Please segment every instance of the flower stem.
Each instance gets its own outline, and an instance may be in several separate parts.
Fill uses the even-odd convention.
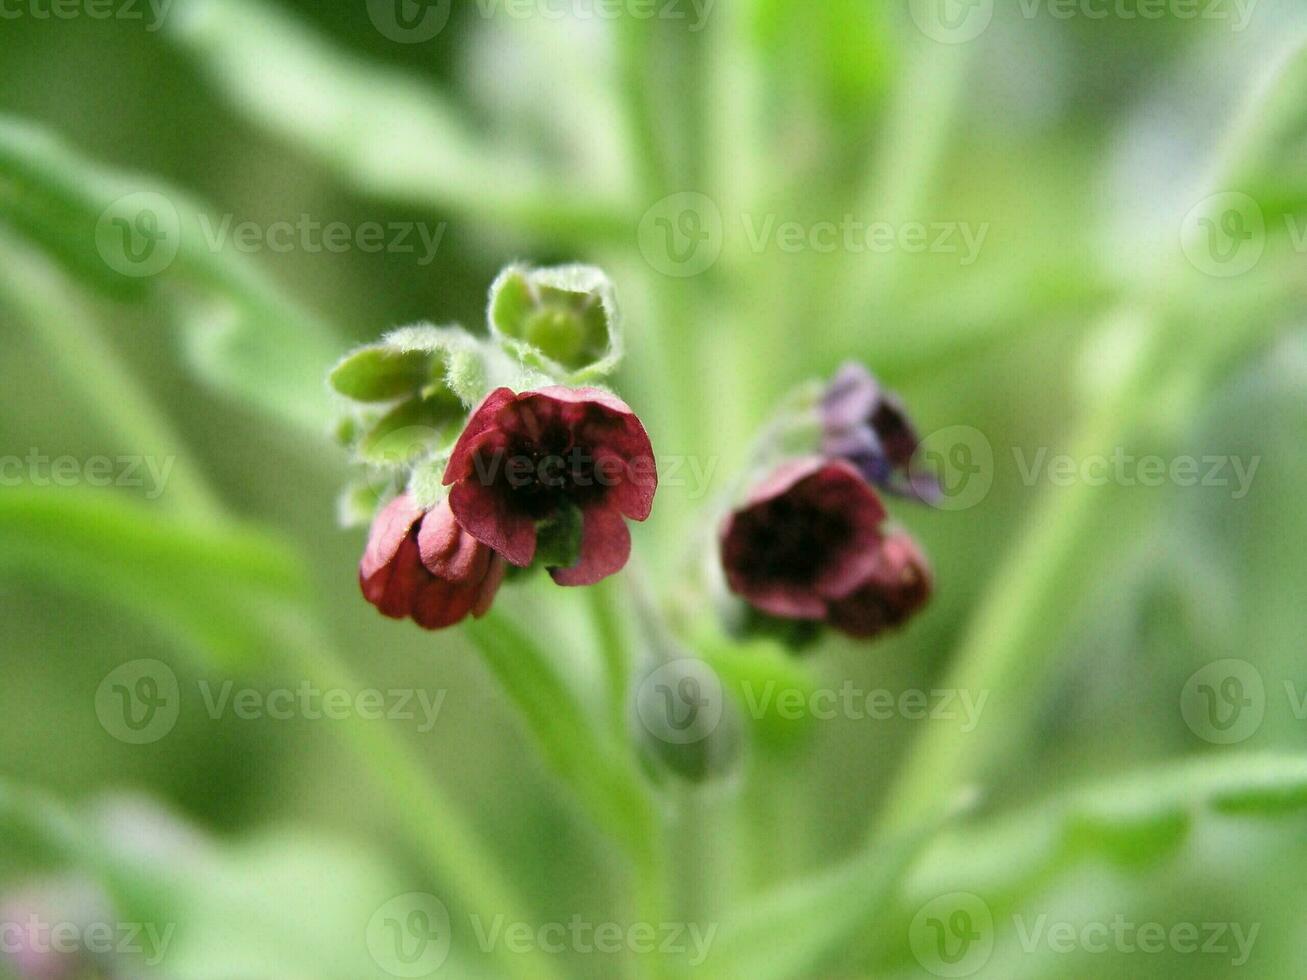
[[[469,908],[504,916],[508,921],[523,922],[531,921],[514,890],[453,804],[431,780],[425,767],[396,735],[393,728],[353,715],[341,722],[347,743],[369,766],[370,773],[385,790],[391,812],[395,813],[431,875],[451,886],[453,894]],[[312,678],[322,688],[356,692],[362,687],[316,628],[297,621],[283,621],[282,630],[288,662]],[[515,955],[496,946],[498,961],[505,974],[523,980],[555,980],[560,975],[544,958]]]
[[[628,738],[627,710],[631,685],[631,652],[625,628],[620,594],[611,582],[604,582],[587,589],[591,613],[596,629],[605,671],[606,700],[612,734],[621,742]]]

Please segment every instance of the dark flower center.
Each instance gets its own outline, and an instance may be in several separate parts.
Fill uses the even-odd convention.
[[[809,584],[852,537],[854,527],[844,514],[783,496],[756,509],[747,532],[747,561],[756,562],[752,573],[765,580],[793,584]]]
[[[588,447],[576,445],[572,431],[559,425],[545,428],[536,439],[517,439],[502,454],[494,482],[516,510],[536,520],[549,518],[565,505],[582,506],[605,491],[603,475],[597,469],[594,455]]]

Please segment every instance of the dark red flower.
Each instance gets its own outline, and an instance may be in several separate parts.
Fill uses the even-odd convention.
[[[465,531],[459,524],[445,500],[428,512],[418,508],[409,494],[401,494],[383,508],[374,521],[360,566],[360,582],[364,596],[387,617],[400,619],[409,616],[426,629],[440,629],[462,621],[469,613],[479,617],[488,612],[508,567],[502,558]]]
[[[722,530],[721,556],[729,588],[763,614],[785,620],[827,623],[855,638],[869,638],[903,623],[925,604],[931,593],[931,575],[917,544],[906,533],[881,531],[886,512],[874,490],[851,464],[842,460],[804,459],[785,464],[757,488],[742,508],[730,514]]]
[[[831,605],[829,609],[831,624],[846,634],[858,638],[871,638],[883,632],[900,626],[925,605],[931,595],[932,583],[930,570],[917,544],[909,535],[899,532],[885,537],[876,553],[876,563],[866,581],[847,597]]]
[[[821,409],[824,455],[850,461],[867,480],[891,492],[932,500],[939,496],[939,488],[936,479],[914,467],[914,459],[920,446],[920,439],[899,397],[881,387],[874,376],[861,364],[849,362],[840,369],[824,392]]]
[[[538,524],[580,513],[580,537],[577,561],[570,567],[549,569],[555,581],[563,585],[590,585],[623,568],[629,556],[631,541],[625,518],[641,521],[649,516],[657,483],[656,468],[648,435],[633,411],[620,398],[599,389],[554,386],[518,394],[505,387],[492,392],[473,413],[452,454],[444,476],[453,513],[469,533],[519,567],[531,565],[536,553]]]
[[[849,463],[835,460],[805,459],[785,464],[752,493],[745,506],[729,515],[721,532],[721,556],[729,588],[762,612],[786,619],[826,620],[831,604],[850,596],[874,572],[886,511],[872,488]]]

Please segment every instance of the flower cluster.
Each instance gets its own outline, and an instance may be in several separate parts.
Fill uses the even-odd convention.
[[[343,432],[374,480],[350,496],[367,511],[369,497],[391,498],[375,515],[359,571],[362,594],[387,617],[412,619],[425,629],[438,629],[487,613],[510,568],[545,567],[560,586],[589,586],[624,568],[632,545],[627,520],[645,521],[651,511],[658,478],[650,438],[630,406],[609,391],[578,383],[611,371],[620,355],[620,336],[611,289],[598,271],[581,267],[530,271],[515,267],[497,279],[490,301],[490,339],[480,340],[458,328],[409,327],[347,357],[332,373],[331,385],[351,402]]]
[[[911,472],[919,440],[898,399],[880,388],[873,376],[858,364],[843,367],[823,393],[818,407],[820,447],[812,455],[783,461],[753,488],[741,506],[730,513],[721,527],[720,556],[728,588],[764,618],[811,625],[827,624],[855,638],[871,638],[903,624],[928,601],[932,587],[931,574],[921,550],[906,532],[886,528],[887,512],[876,489],[928,498],[935,486],[931,478]]]

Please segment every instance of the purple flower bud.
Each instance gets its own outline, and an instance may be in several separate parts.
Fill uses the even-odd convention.
[[[422,627],[433,630],[455,625],[470,614],[480,617],[488,611],[508,569],[502,557],[467,533],[454,517],[447,500],[424,513],[408,494],[401,494],[382,509],[374,521],[360,566],[360,583],[364,596],[389,618],[411,617]]]
[[[823,395],[821,410],[822,426],[822,451],[826,456],[848,460],[870,482],[892,493],[928,500],[936,499],[940,493],[937,481],[928,474],[916,471],[913,462],[920,444],[920,439],[899,398],[881,387],[873,375],[861,364],[849,361],[838,371]]]
[[[536,557],[539,526],[571,513],[580,513],[580,541],[574,565],[549,570],[557,584],[572,586],[590,585],[625,567],[632,543],[625,518],[643,522],[650,514],[658,477],[649,438],[639,419],[624,401],[600,389],[555,386],[518,394],[505,387],[492,392],[473,413],[452,454],[444,476],[453,513],[466,531],[518,567],[528,567]]]

